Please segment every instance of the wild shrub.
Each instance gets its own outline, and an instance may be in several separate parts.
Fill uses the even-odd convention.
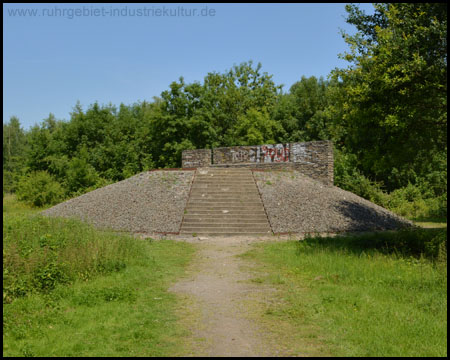
[[[50,174],[45,171],[37,171],[21,177],[18,183],[16,194],[19,200],[25,201],[28,204],[37,207],[41,207],[47,205],[53,205],[63,200],[65,195],[65,190],[58,182],[54,180]]]

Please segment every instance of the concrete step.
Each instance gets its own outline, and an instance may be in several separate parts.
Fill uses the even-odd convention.
[[[198,173],[194,176],[197,178],[216,178],[225,179],[223,178],[230,179],[241,179],[239,178],[253,179],[253,177],[252,173],[227,173],[215,172],[217,173],[198,174]]]
[[[224,219],[228,221],[256,221],[258,222],[263,221],[267,222],[266,214],[262,212],[258,213],[238,214],[233,214],[229,215],[229,213],[223,214],[224,213],[219,214],[209,213],[188,213],[184,215],[184,221],[198,221],[209,220],[213,221],[218,220],[222,220]]]
[[[193,225],[200,224],[220,224],[224,223],[241,224],[253,224],[264,225],[264,226],[268,224],[267,220],[261,219],[250,218],[246,219],[240,218],[228,218],[230,219],[222,218],[210,218],[200,217],[196,219],[191,218],[183,220],[183,226]]]
[[[262,208],[261,204],[233,204],[235,203],[229,204],[224,204],[198,203],[190,204],[184,209],[188,212],[198,210],[209,210],[230,211],[234,210],[249,211],[260,210],[258,209]]]
[[[245,173],[227,173],[215,172],[213,173],[201,174],[197,173],[194,178],[212,178],[239,179],[237,178],[242,179],[244,178],[249,179],[253,179],[253,176],[251,172]]]
[[[265,231],[269,231],[270,227],[267,225],[256,224],[234,223],[204,223],[200,224],[185,224],[183,230],[189,231],[193,229],[198,230],[214,228],[221,228],[219,229],[227,228],[231,228],[237,230],[245,229],[249,229]]]
[[[234,195],[238,196],[247,194],[256,196],[257,194],[259,197],[259,192],[255,189],[239,189],[229,188],[231,187],[225,188],[218,187],[216,188],[195,188],[191,189],[191,195],[201,195],[205,194],[205,196],[208,195],[220,195],[218,194],[225,195]]]
[[[218,176],[213,176],[197,177],[196,176],[195,181],[217,181],[228,182],[252,182],[252,180],[254,184],[254,180],[252,176],[246,176],[244,177],[240,176],[236,177],[236,176],[225,177],[217,175]]]
[[[229,218],[231,219],[223,218],[210,218],[200,217],[198,218],[194,218],[184,219],[183,221],[185,225],[196,224],[220,224],[224,223],[237,224],[250,224],[267,225],[267,220],[263,219],[257,220],[237,218]]]
[[[239,204],[244,203],[253,203],[262,204],[261,199],[256,197],[257,196],[250,198],[240,198],[242,197],[228,198],[223,197],[221,198],[208,198],[200,196],[196,196],[195,198],[190,199],[189,203],[199,202],[202,203],[235,203]]]
[[[195,179],[208,179],[229,180],[253,180],[253,175],[250,173],[246,174],[207,174],[203,175],[201,174],[197,174],[195,175]]]
[[[244,229],[222,228],[199,228],[197,229],[193,228],[191,229],[187,229],[182,231],[183,234],[189,234],[216,233],[228,234],[229,233],[240,234],[238,233],[245,234],[251,233],[266,234],[271,234],[271,231],[264,229],[248,229],[242,230]]]
[[[256,195],[260,196],[258,190],[254,188],[252,189],[235,189],[228,187],[220,187],[218,188],[192,188],[191,191],[191,195],[194,193],[198,193],[200,194],[207,193],[212,195],[217,194],[225,194],[229,195],[231,194],[242,195],[249,194]]]
[[[252,180],[252,182],[248,181],[216,181],[208,179],[209,180],[196,180],[195,183],[197,185],[220,185],[239,186],[255,186],[255,184]]]
[[[186,211],[187,210],[194,208],[204,209],[207,208],[222,210],[241,209],[254,208],[258,208],[262,206],[261,203],[225,203],[205,202],[194,202],[196,203],[191,203],[186,207]]]
[[[226,196],[230,197],[231,198],[240,198],[253,197],[259,197],[259,193],[257,190],[247,191],[241,191],[219,190],[210,190],[203,189],[199,190],[192,190],[191,192],[191,196],[195,198],[196,197],[201,197],[210,196],[216,198],[220,198]]]
[[[230,184],[214,182],[210,183],[202,183],[194,182],[193,186],[192,184],[192,189],[199,188],[224,188],[222,187],[241,189],[255,189],[257,185],[253,184]]]
[[[242,185],[229,184],[209,183],[194,183],[196,184],[192,186],[192,189],[214,189],[219,188],[217,189],[225,188],[237,190],[250,190],[255,189],[255,185],[254,184],[246,185],[248,184]]]
[[[262,207],[262,203],[260,199],[256,198],[237,198],[233,199],[219,198],[212,198],[201,197],[194,199],[188,203],[211,203],[209,204],[219,203],[234,204],[232,203],[242,204],[251,203],[256,204],[260,204]]]
[[[221,173],[219,174],[228,173],[251,173],[251,170],[249,169],[235,168],[210,168],[206,169],[205,168],[201,169],[198,169],[197,173],[199,174],[210,173]]]
[[[232,194],[216,194],[215,196],[203,193],[203,197],[202,194],[197,194],[191,195],[190,199],[191,201],[196,200],[208,200],[219,201],[226,200],[241,201],[239,200],[248,201],[253,201],[251,200],[259,201],[261,200],[258,194],[252,194],[247,196],[243,195],[237,196],[232,196]]]
[[[204,179],[197,179],[196,178],[195,183],[224,183],[237,184],[237,185],[241,184],[245,184],[254,185],[255,183],[253,179],[219,179],[221,180],[210,178]]]
[[[243,211],[244,210],[249,211],[262,209],[260,210],[264,211],[264,210],[260,204],[254,205],[221,205],[216,205],[216,206],[208,204],[188,204],[186,208],[187,211],[202,210],[221,210],[219,211],[226,210],[230,211],[233,210],[239,210]]]
[[[189,204],[198,204],[196,203],[203,204],[257,204],[261,205],[262,203],[260,199],[255,197],[251,199],[247,198],[248,199],[238,198],[231,199],[227,198],[217,199],[212,199],[204,197],[199,197],[194,199],[192,198],[190,199]]]
[[[207,231],[202,231],[190,232],[180,231],[180,234],[184,235],[201,236],[222,236],[226,237],[237,236],[250,236],[254,237],[261,236],[265,236],[272,235],[272,232],[257,232],[253,230],[247,231],[249,232],[240,231],[234,232],[230,230],[219,231],[215,230],[214,231],[206,230]]]
[[[222,215],[229,216],[233,215],[240,216],[247,216],[245,215],[252,216],[266,216],[264,209],[258,209],[250,211],[246,210],[239,210],[235,209],[227,210],[222,210],[212,209],[214,210],[206,209],[193,209],[189,210],[186,210],[185,216],[188,215],[205,215],[205,216],[209,215],[213,216],[214,215]]]
[[[197,178],[211,178],[230,179],[253,179],[253,177],[252,173],[222,173],[218,173],[198,174],[198,173],[194,176]]]

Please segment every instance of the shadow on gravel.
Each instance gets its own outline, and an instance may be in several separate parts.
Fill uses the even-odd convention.
[[[412,226],[411,223],[402,220],[390,214],[357,202],[342,200],[334,208],[350,222],[346,227],[346,231],[367,231],[390,230],[394,230]]]

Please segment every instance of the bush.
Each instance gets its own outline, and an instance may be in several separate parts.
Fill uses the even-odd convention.
[[[426,193],[417,185],[408,184],[406,187],[394,190],[389,196],[387,207],[399,215],[414,219],[419,219],[442,218],[447,217],[447,193],[437,197],[432,197],[426,198]]]
[[[335,185],[343,189],[353,193],[388,209],[399,215],[412,219],[421,219],[440,218],[447,217],[447,196],[446,192],[438,196],[430,190],[432,187],[426,179],[416,178],[416,184],[409,183],[404,187],[396,189],[389,193],[385,192],[381,183],[373,181],[362,174],[356,167],[356,156],[335,150]]]
[[[30,205],[37,207],[56,204],[64,199],[65,192],[64,188],[45,171],[37,171],[21,177],[18,183],[16,194],[17,194],[18,199],[24,201]]]

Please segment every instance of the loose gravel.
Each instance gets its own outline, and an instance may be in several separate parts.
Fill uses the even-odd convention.
[[[47,216],[70,217],[77,218],[90,223],[99,228],[106,228],[136,233],[167,232],[179,232],[192,181],[195,171],[167,171],[161,170],[141,173],[124,180],[90,192],[57,205],[42,212],[42,214]]]
[[[274,233],[348,232],[359,231],[390,230],[413,226],[412,222],[400,217],[381,207],[352,193],[333,186],[326,186],[295,171],[284,171],[262,172],[254,171],[253,173],[265,207],[268,218]]]
[[[266,172],[254,171],[253,173],[272,229],[275,234],[300,233],[334,233],[360,231],[391,230],[414,225],[413,223],[397,215],[354,194],[334,186],[327,186],[296,171],[274,171]],[[194,171],[182,170],[169,171],[162,170],[141,173],[127,179],[90,192],[57,205],[42,212],[45,216],[75,217],[90,223],[99,228],[130,232],[140,234],[178,233],[180,228],[194,175]]]

